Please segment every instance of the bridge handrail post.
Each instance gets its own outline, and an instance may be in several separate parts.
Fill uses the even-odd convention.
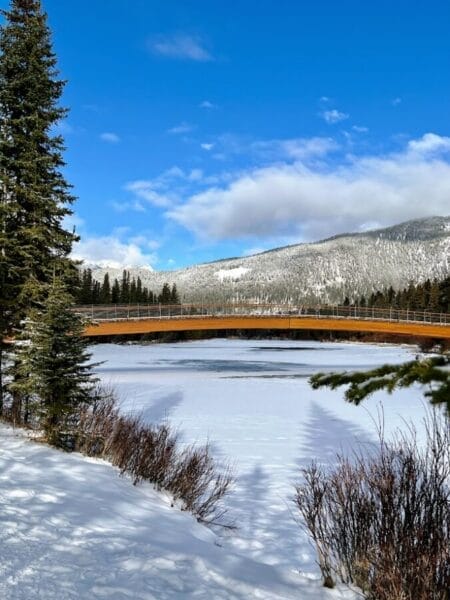
[[[161,320],[162,317],[162,310],[161,303],[159,303],[159,314]]]
[[[94,307],[92,303],[91,308],[91,317],[93,320],[94,316]]]

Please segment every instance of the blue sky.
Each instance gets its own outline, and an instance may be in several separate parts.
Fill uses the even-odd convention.
[[[450,213],[450,39],[448,32],[450,5],[445,1],[411,1],[259,0],[79,0],[75,2],[44,0],[62,75],[68,82],[62,104],[71,108],[67,121],[59,125],[66,138],[67,176],[78,198],[73,221],[83,239],[74,254],[92,262],[126,265],[148,264],[159,270],[258,251],[285,244],[318,239],[341,232],[387,225],[414,217]]]

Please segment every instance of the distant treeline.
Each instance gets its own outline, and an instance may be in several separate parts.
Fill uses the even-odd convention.
[[[362,306],[384,308],[392,308],[416,310],[421,310],[446,313],[450,312],[450,276],[442,280],[427,280],[421,284],[416,284],[410,283],[408,287],[396,292],[391,286],[387,290],[374,292],[367,298],[363,295],[355,304]],[[347,297],[343,304],[348,305],[352,304]]]
[[[120,282],[116,277],[112,283],[107,272],[104,276],[102,284],[93,278],[91,269],[87,268],[79,272],[79,283],[75,298],[77,304],[155,304],[159,303],[164,304],[180,304],[179,296],[175,283],[171,288],[167,282],[163,286],[160,292],[154,292],[143,285],[140,277],[131,277],[129,271],[124,270]]]

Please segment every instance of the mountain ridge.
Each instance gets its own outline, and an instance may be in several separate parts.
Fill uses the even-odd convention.
[[[240,300],[255,301],[309,303],[340,302],[347,296],[354,299],[391,286],[395,289],[406,287],[410,281],[419,283],[429,279],[447,277],[450,273],[450,216],[442,217],[437,216],[407,221],[393,226],[362,232],[338,235],[315,242],[297,244],[276,248],[246,257],[229,258],[187,267],[174,271],[150,271],[147,267],[130,269],[131,276],[140,277],[144,285],[155,291],[160,289],[163,283],[176,284],[182,301],[235,301]],[[92,266],[92,272],[95,279],[101,281],[107,271],[111,278],[121,278],[122,269]]]

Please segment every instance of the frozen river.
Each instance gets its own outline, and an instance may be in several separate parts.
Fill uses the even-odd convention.
[[[345,403],[342,390],[311,390],[307,379],[315,372],[373,367],[387,362],[394,363],[413,359],[413,352],[409,347],[361,344],[217,339],[197,342],[143,345],[98,345],[94,347],[94,361],[106,361],[96,369],[103,383],[114,388],[122,401],[124,410],[140,412],[150,422],[169,420],[186,443],[209,441],[218,460],[231,462],[238,481],[227,502],[229,517],[238,527],[237,531],[224,533],[223,543],[263,563],[276,566],[283,570],[317,574],[314,552],[294,520],[296,516],[291,500],[301,467],[316,459],[322,462],[332,462],[336,452],[374,440],[377,413],[382,405],[387,432],[404,424],[404,419],[412,419],[418,424],[425,410],[420,390],[401,391],[392,396],[376,395],[358,407]]]

